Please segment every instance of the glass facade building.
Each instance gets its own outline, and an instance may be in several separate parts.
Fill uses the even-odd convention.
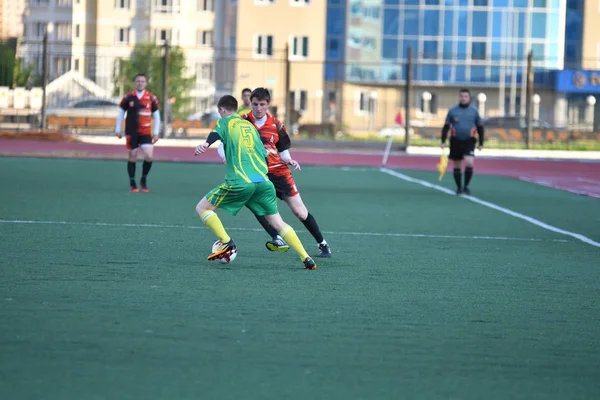
[[[508,83],[516,79],[519,84],[525,72],[528,51],[533,51],[535,70],[539,72],[564,68],[567,55],[577,57],[575,41],[581,47],[580,34],[565,35],[567,5],[564,0],[336,0],[328,0],[326,52],[327,64],[324,74],[327,80],[340,79],[339,66],[343,66],[344,80],[348,82],[394,84],[405,80],[408,48],[412,48],[414,65],[413,78],[416,84],[439,85],[498,85],[503,79]]]

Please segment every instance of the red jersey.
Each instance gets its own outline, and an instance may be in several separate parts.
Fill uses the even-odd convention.
[[[159,105],[158,98],[146,90],[139,99],[135,90],[125,96],[122,100],[119,106],[127,113],[126,117],[125,130],[126,135],[151,135],[152,113],[159,110]]]
[[[264,146],[268,153],[267,162],[268,160],[268,173],[277,175],[288,174],[290,171],[286,163],[280,158],[279,153],[289,149],[291,146],[291,140],[284,125],[276,118],[267,113],[267,118],[265,124],[259,128],[252,113],[241,116],[252,123],[258,131]]]

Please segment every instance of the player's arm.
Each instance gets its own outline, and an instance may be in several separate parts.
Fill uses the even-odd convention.
[[[484,143],[484,127],[483,122],[477,110],[476,115],[476,120],[475,122],[478,135],[479,143],[478,147],[480,151],[483,147]]]
[[[119,109],[115,128],[115,134],[118,138],[122,138],[121,130],[125,114],[128,108],[128,104],[127,99],[125,96],[121,101],[119,105]]]
[[[278,133],[279,139],[276,146],[279,154],[282,160],[287,164],[291,166],[297,170],[301,170],[299,163],[292,158],[289,150],[291,147],[291,140],[287,131],[285,127],[282,123],[278,121],[277,123],[278,127]]]
[[[442,128],[441,135],[441,147],[444,148],[445,144],[451,125],[452,118],[451,111],[448,111],[445,121],[444,127]]]
[[[151,101],[152,103],[151,109],[154,125],[154,130],[153,134],[152,143],[154,143],[159,139],[161,119],[160,116],[159,104],[158,100],[156,96],[153,96]]]
[[[216,141],[222,139],[217,131],[211,131],[205,142],[197,147],[195,151],[195,155],[198,155],[203,153]]]

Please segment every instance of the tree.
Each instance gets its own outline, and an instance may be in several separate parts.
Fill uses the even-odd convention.
[[[32,63],[26,66],[23,66],[22,59],[18,58],[14,61],[13,78],[13,87],[38,87],[42,86],[42,78],[35,70],[35,65]]]
[[[0,86],[5,86],[12,87],[13,81],[13,72],[15,61],[15,53],[16,41],[8,40],[0,40]]]
[[[142,73],[148,75],[148,83],[147,90],[158,96],[162,108],[166,106],[162,91],[163,83],[163,48],[153,43],[144,43],[136,45],[129,60],[121,60],[121,68],[114,81],[114,94],[118,95],[135,90],[134,79],[137,74]],[[175,118],[182,116],[191,100],[190,91],[195,81],[193,77],[187,77],[187,69],[183,50],[179,47],[171,47],[169,51],[168,76],[168,94],[169,98],[175,97],[176,101],[172,105],[172,113]]]

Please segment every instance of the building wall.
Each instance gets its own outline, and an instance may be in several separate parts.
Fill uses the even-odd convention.
[[[325,47],[326,0],[312,0],[306,5],[293,5],[297,2],[290,0],[281,0],[273,3],[258,4],[253,1],[238,1],[237,10],[236,58],[234,94],[239,98],[241,90],[246,87],[253,88],[263,86],[271,89],[273,93],[273,105],[278,106],[278,116],[283,117],[285,93],[286,45],[289,45],[291,65],[290,82],[290,90],[295,92],[293,107],[302,113],[301,123],[321,122],[322,116],[323,92],[324,87],[323,66]],[[271,36],[271,54],[257,54],[259,50],[258,35],[263,35],[260,48],[266,53],[269,41],[266,36]],[[304,37],[308,38],[308,52],[302,52]],[[296,42],[297,55],[294,55],[294,36],[298,38]]]
[[[21,36],[23,31],[23,13],[25,9],[25,0],[2,0],[0,3],[0,38],[15,37]]]
[[[583,29],[582,52],[582,65],[583,69],[596,70],[600,70],[600,2],[596,1],[587,0],[583,8]]]

